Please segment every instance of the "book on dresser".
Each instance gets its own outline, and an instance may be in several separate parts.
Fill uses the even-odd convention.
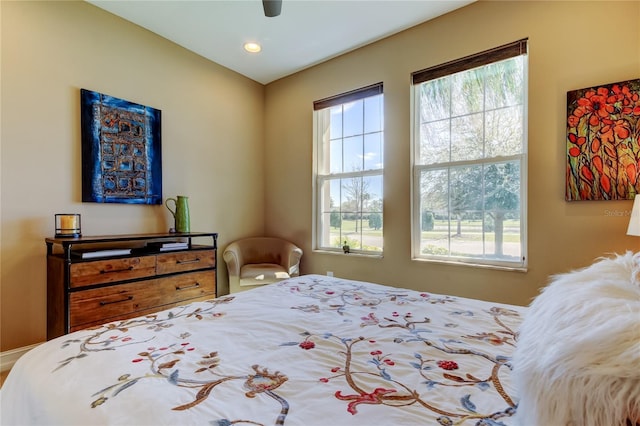
[[[189,248],[188,242],[178,241],[172,241],[168,242],[150,242],[146,244],[146,247],[152,250],[163,251],[181,250]]]
[[[104,257],[120,256],[125,255],[131,254],[132,249],[128,248],[113,248],[115,249],[79,250],[72,250],[70,255],[83,259],[90,259]]]

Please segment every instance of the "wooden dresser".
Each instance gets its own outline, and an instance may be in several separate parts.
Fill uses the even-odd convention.
[[[47,252],[47,340],[67,333],[107,322],[126,319],[155,312],[179,305],[216,297],[217,261],[217,233],[192,232],[187,233],[130,234],[71,238],[46,238]],[[168,246],[177,242],[183,245],[176,248]]]

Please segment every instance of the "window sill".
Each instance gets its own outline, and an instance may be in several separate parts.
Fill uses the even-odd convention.
[[[314,249],[312,253],[320,254],[324,254],[340,256],[350,257],[367,258],[380,259],[384,258],[383,253],[378,254],[360,253],[356,252],[344,253],[341,251],[326,250],[318,249]]]
[[[413,257],[412,261],[428,263],[439,264],[454,266],[473,267],[473,268],[486,269],[505,271],[515,272],[526,273],[528,270],[527,266],[516,266],[496,265],[468,262],[451,261],[436,259],[431,259],[417,258]]]

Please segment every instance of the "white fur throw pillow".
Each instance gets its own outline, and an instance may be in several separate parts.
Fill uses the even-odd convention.
[[[518,341],[513,360],[515,385],[520,397],[516,418],[520,425],[549,426],[610,426],[640,423],[640,253],[628,253],[603,259],[586,268],[554,277],[552,281],[532,303],[520,328]]]

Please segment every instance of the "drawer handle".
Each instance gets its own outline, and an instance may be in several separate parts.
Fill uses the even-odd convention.
[[[201,285],[200,284],[199,282],[195,282],[195,284],[182,287],[178,286],[175,287],[177,292],[178,291],[193,288],[197,288]]]
[[[124,299],[118,300],[106,302],[107,301],[100,301],[100,305],[103,306],[111,304],[119,303],[128,301],[133,300],[134,297],[131,295]]]
[[[133,266],[129,266],[128,268],[113,270],[100,270],[100,274],[115,273],[129,271],[131,271],[135,268]]]
[[[187,260],[178,260],[177,259],[176,264],[185,264],[196,263],[200,262],[201,259],[196,257],[195,259]]]

